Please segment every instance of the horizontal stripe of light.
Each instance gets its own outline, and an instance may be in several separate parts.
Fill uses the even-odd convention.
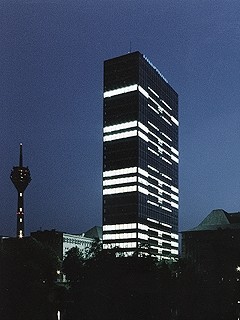
[[[160,140],[158,136],[151,131],[149,129],[149,133],[153,136],[158,140]]]
[[[148,172],[142,169],[143,168],[138,168],[138,173],[139,173],[144,176],[147,177],[148,177]]]
[[[170,161],[163,157],[161,157],[161,159],[170,164],[171,166],[172,164]]]
[[[148,147],[148,150],[154,154],[158,156],[160,155],[155,151],[152,149]]]
[[[168,120],[163,116],[162,115],[162,119],[167,123],[170,125],[172,125],[170,121]]]
[[[124,175],[134,173],[138,172],[137,171],[137,167],[128,167],[130,168],[125,168],[113,170],[103,172],[103,177],[110,177],[120,175]]]
[[[142,139],[147,142],[149,141],[148,137],[143,133],[140,131],[138,131],[138,136]]]
[[[178,248],[179,246],[178,242],[175,242],[171,241],[171,246],[174,247]]]
[[[103,132],[106,133],[115,131],[120,130],[126,129],[134,127],[137,127],[137,121],[129,121],[131,122],[127,122],[114,125],[104,127]]]
[[[103,191],[103,195],[119,194],[122,193],[133,192],[137,191],[137,186],[135,185],[131,186],[130,186],[114,188],[104,189]]]
[[[137,228],[137,224],[135,223],[129,223],[127,224],[123,224],[107,225],[103,225],[103,231],[109,231],[122,230],[135,229]]]
[[[171,201],[167,200],[168,199],[163,199],[164,201],[165,202],[171,205]],[[169,196],[169,193],[168,194]]]
[[[164,226],[170,228],[172,228],[172,226],[168,224],[161,222],[159,223]]]
[[[164,141],[162,140],[160,140],[161,144],[163,144],[169,148],[170,150],[171,148],[171,146]]]
[[[173,194],[171,194],[171,198],[177,201],[179,201],[179,197]]]
[[[171,206],[178,209],[179,207],[179,205],[173,202],[171,202]]]
[[[171,155],[171,158],[174,162],[179,163],[179,159],[173,155]]]
[[[163,100],[160,100],[165,106],[171,110],[173,109]]]
[[[137,90],[142,94],[143,94],[148,100],[149,96],[148,92],[139,85],[135,84],[133,85],[132,85],[116,89],[104,92],[104,98],[108,98],[110,97],[119,95],[135,91],[137,91]]]
[[[143,94],[146,98],[149,98],[149,96],[148,92],[139,85],[138,88],[139,92]]]
[[[123,133],[118,133],[102,137],[104,142],[117,140],[121,139],[125,139],[131,137],[137,136],[137,130],[130,130],[132,131],[121,132]]]
[[[176,124],[178,127],[179,125],[179,121],[172,116],[171,117],[172,122]]]
[[[152,88],[148,87],[149,90],[158,98],[159,98],[159,96]]]
[[[177,188],[173,186],[171,186],[171,190],[176,193],[180,193],[179,192],[178,188]]]
[[[160,171],[155,168],[149,165],[148,164],[148,168],[149,168],[154,171],[158,173],[160,173],[158,172]]]
[[[150,124],[155,130],[159,131],[159,129],[153,124],[149,121],[148,120],[148,124]]]
[[[132,92],[137,90],[138,86],[139,85],[135,84],[133,85],[132,85],[116,89],[104,92],[104,98],[106,98],[122,94]]]
[[[154,223],[159,224],[159,221],[156,220],[151,218],[147,218],[147,220]]]
[[[152,102],[158,107],[158,110],[162,110],[163,109],[160,105],[160,104],[157,103],[156,100],[151,97],[149,97]]]
[[[164,133],[162,132],[160,133],[170,141],[172,141],[172,139]]]
[[[144,179],[140,177],[138,177],[138,182],[143,184],[147,186],[148,186],[148,182]]]
[[[149,106],[155,113],[159,114],[159,111],[155,109],[152,105],[148,104],[148,108]]]
[[[103,186],[109,186],[111,185],[122,184],[135,182],[137,181],[137,177],[135,176],[131,177],[126,177],[114,179],[110,179],[103,181]]]
[[[171,254],[173,254],[178,255],[178,250],[171,249]]]
[[[158,193],[162,192],[165,193],[169,195],[171,195],[171,194],[163,190],[157,186],[140,177],[138,177],[138,182],[144,184],[146,186],[151,186],[151,187],[156,189],[158,192]],[[154,196],[159,198],[159,200],[164,200],[156,195],[157,194],[152,194]],[[153,176],[149,175],[149,177],[155,178]],[[161,181],[160,180],[156,178],[157,181]],[[148,190],[148,194],[151,194],[149,191]],[[170,201],[169,202],[170,204]]]
[[[179,239],[179,235],[177,234],[172,233],[171,235],[173,239],[179,240],[177,239]]]
[[[159,207],[159,205],[158,204],[153,202],[149,200],[146,202],[154,206]]]
[[[162,109],[165,114],[169,117],[171,118],[171,115],[164,109]]]
[[[124,233],[108,234],[103,234],[103,240],[112,240],[129,239],[135,239],[136,237],[136,232],[132,232],[134,233]]]
[[[163,153],[164,153],[171,157],[171,154],[164,149],[161,149]]]
[[[138,229],[148,231],[149,229],[150,228],[146,225],[139,223],[138,224]]]
[[[150,143],[154,145],[154,146],[158,148],[158,151],[162,151],[163,150],[162,147],[161,149],[159,145],[151,140],[149,140]]]
[[[113,243],[103,244],[103,249],[107,249],[120,248],[128,249],[129,248],[136,248],[136,242],[124,242],[120,243]],[[132,252],[127,252],[123,254],[130,254],[130,255],[134,253]]]
[[[165,174],[161,173],[162,176],[170,180],[171,180],[173,179]]]
[[[140,239],[147,240],[149,239],[149,236],[145,234],[139,232],[138,235],[139,240]]]
[[[163,206],[161,206],[162,209],[169,212],[172,212],[172,210]]]
[[[179,156],[179,154],[178,150],[173,147],[171,147],[171,151],[176,155]]]
[[[138,122],[138,124],[139,128],[140,128],[147,133],[149,132],[149,130],[145,125],[140,122]]]
[[[146,195],[148,195],[148,190],[140,186],[138,186],[138,191]]]

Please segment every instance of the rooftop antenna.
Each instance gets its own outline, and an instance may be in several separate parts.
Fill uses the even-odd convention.
[[[132,51],[132,42],[130,41],[129,53],[133,52]]]
[[[20,143],[20,150],[19,163],[19,167],[23,167],[23,161],[22,148],[22,143]]]

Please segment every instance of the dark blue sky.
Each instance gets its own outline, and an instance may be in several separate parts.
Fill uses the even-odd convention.
[[[57,229],[72,233],[79,233],[101,222],[102,131],[102,108],[103,60],[128,53],[131,41],[132,50],[144,53],[168,80],[179,95],[180,131],[180,230],[191,228],[200,222],[212,209],[219,208],[232,212],[240,210],[240,89],[240,1],[168,0],[105,0],[99,1],[67,0],[1,1],[0,3],[0,105],[1,115],[0,138],[1,161],[0,174],[0,234],[15,235],[16,221],[17,193],[9,178],[12,166],[18,164],[19,143],[23,142],[24,162],[31,169],[32,181],[25,194],[26,233],[40,229]]]

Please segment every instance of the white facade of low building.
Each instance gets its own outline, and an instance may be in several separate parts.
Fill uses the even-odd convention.
[[[63,259],[66,255],[67,251],[68,251],[76,246],[83,255],[84,256],[86,256],[91,248],[93,243],[94,243],[94,239],[85,237],[84,234],[78,235],[63,233]]]

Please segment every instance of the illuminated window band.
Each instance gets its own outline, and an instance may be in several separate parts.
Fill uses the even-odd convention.
[[[158,98],[159,98],[159,96],[152,88],[148,87],[149,90]]]
[[[171,151],[177,156],[179,156],[179,154],[178,150],[173,147],[171,147]]]
[[[103,240],[113,240],[130,239],[136,239],[137,235],[136,231],[131,233],[123,233],[107,234],[103,234]]]
[[[168,121],[163,115],[162,118],[165,122],[171,126],[172,125],[170,121]]]
[[[165,101],[161,99],[160,101],[170,110],[172,110],[172,109]]]
[[[179,189],[173,186],[171,186],[171,190],[176,193],[179,193]]]
[[[148,104],[148,107],[152,109],[155,113],[159,114],[158,110],[155,109],[152,105]]]
[[[115,179],[111,179],[103,181],[103,186],[107,186],[119,184],[123,184],[128,183],[137,182],[137,178],[136,176],[132,176],[130,177],[119,178]]]
[[[149,121],[148,120],[148,124],[154,128],[155,130],[159,131],[159,128],[158,128],[153,124]]]
[[[123,123],[115,125],[104,127],[103,132],[106,133],[114,131],[126,129],[134,127],[137,127],[137,121],[131,121],[129,122]]]
[[[133,186],[120,187],[116,188],[104,189],[103,191],[103,195],[106,195],[117,194],[131,192],[137,191],[137,186],[135,185],[131,185]]]
[[[133,84],[135,85],[132,85],[116,89],[107,91],[104,92],[104,98],[107,98],[123,94],[131,92],[138,91],[144,96],[148,99],[150,99],[158,108],[158,109],[163,111],[164,110],[156,101],[156,100],[151,97],[150,96],[148,92],[139,85],[137,84]],[[172,109],[165,101],[161,99],[160,102],[162,102],[169,110],[173,110]],[[150,91],[155,93],[155,94],[159,99],[159,97],[151,88]],[[154,110],[155,112],[156,110],[158,114],[158,111],[152,107]],[[171,121],[177,120],[175,118]]]
[[[137,90],[148,99],[149,99],[153,102],[156,107],[157,105],[157,109],[156,109],[152,106],[149,103],[148,106],[159,115],[159,111],[161,112],[165,112],[165,113],[171,120],[175,125],[179,126],[179,123],[177,119],[176,119],[172,116],[154,99],[150,96],[148,92],[139,85],[135,84],[130,86],[107,91],[104,92],[103,96],[104,98],[108,98],[122,94],[132,92]],[[165,101],[161,99],[160,102],[164,104],[169,110],[173,110],[172,109]],[[170,121],[162,115],[162,119],[168,123],[170,125],[172,125]],[[159,98],[159,96],[152,89],[148,87],[149,90],[153,93]],[[119,125],[111,126],[116,128],[111,128],[114,130],[119,130],[122,128],[117,129],[117,127]],[[105,127],[104,133],[109,132]],[[127,127],[125,128],[129,128],[131,127]],[[104,141],[108,141],[110,140],[106,140]],[[136,121],[131,121],[134,122]]]
[[[176,124],[178,127],[179,125],[179,121],[172,116],[171,117],[172,122]]]
[[[129,248],[136,248],[136,242],[125,242],[121,243],[113,243],[103,244],[103,249],[107,249],[120,248],[128,249]],[[132,252],[128,254],[132,254],[135,252]]]
[[[162,135],[170,141],[172,141],[172,139],[162,132],[161,133]]]
[[[171,154],[171,158],[174,162],[179,163],[179,160],[176,156],[172,155]]]
[[[130,130],[132,131],[121,132],[123,133],[118,133],[106,136],[104,136],[103,140],[104,142],[109,141],[117,140],[137,136],[137,130]]]
[[[138,172],[137,171],[137,167],[128,167],[130,168],[125,168],[114,170],[104,171],[103,173],[103,177],[110,177],[114,176],[123,175],[134,173]]]
[[[103,227],[103,231],[110,231],[121,230],[136,229],[137,227],[137,223],[129,223],[127,224],[122,224],[108,225],[104,225]]]
[[[172,165],[172,163],[164,157],[162,157],[160,158],[169,164]]]
[[[151,248],[154,248],[158,250],[159,258],[168,257],[168,255],[162,254],[163,250],[168,251],[168,254],[178,255],[178,249],[179,245],[178,242],[179,236],[171,231],[172,226],[169,225],[150,218],[147,218],[148,221],[154,223],[156,226],[156,228],[140,223],[130,223],[126,224],[106,225],[102,227],[104,232],[103,237],[105,249],[120,248],[136,248],[136,243],[141,244],[138,240],[143,240],[147,241],[149,240],[153,240],[157,241],[158,245],[151,245]],[[160,230],[161,226],[169,227],[169,232]],[[138,232],[122,232],[130,229],[134,230],[138,229]],[[165,244],[171,245],[169,249],[165,249]],[[135,239],[136,241],[125,242],[129,239]],[[115,231],[115,233],[107,233],[107,231]],[[165,239],[165,235],[169,237],[169,239]],[[156,233],[153,237],[151,232]]]
[[[104,92],[104,98],[106,98],[122,94],[132,92],[137,90],[138,85],[136,84],[133,85],[125,87],[112,90]]]

